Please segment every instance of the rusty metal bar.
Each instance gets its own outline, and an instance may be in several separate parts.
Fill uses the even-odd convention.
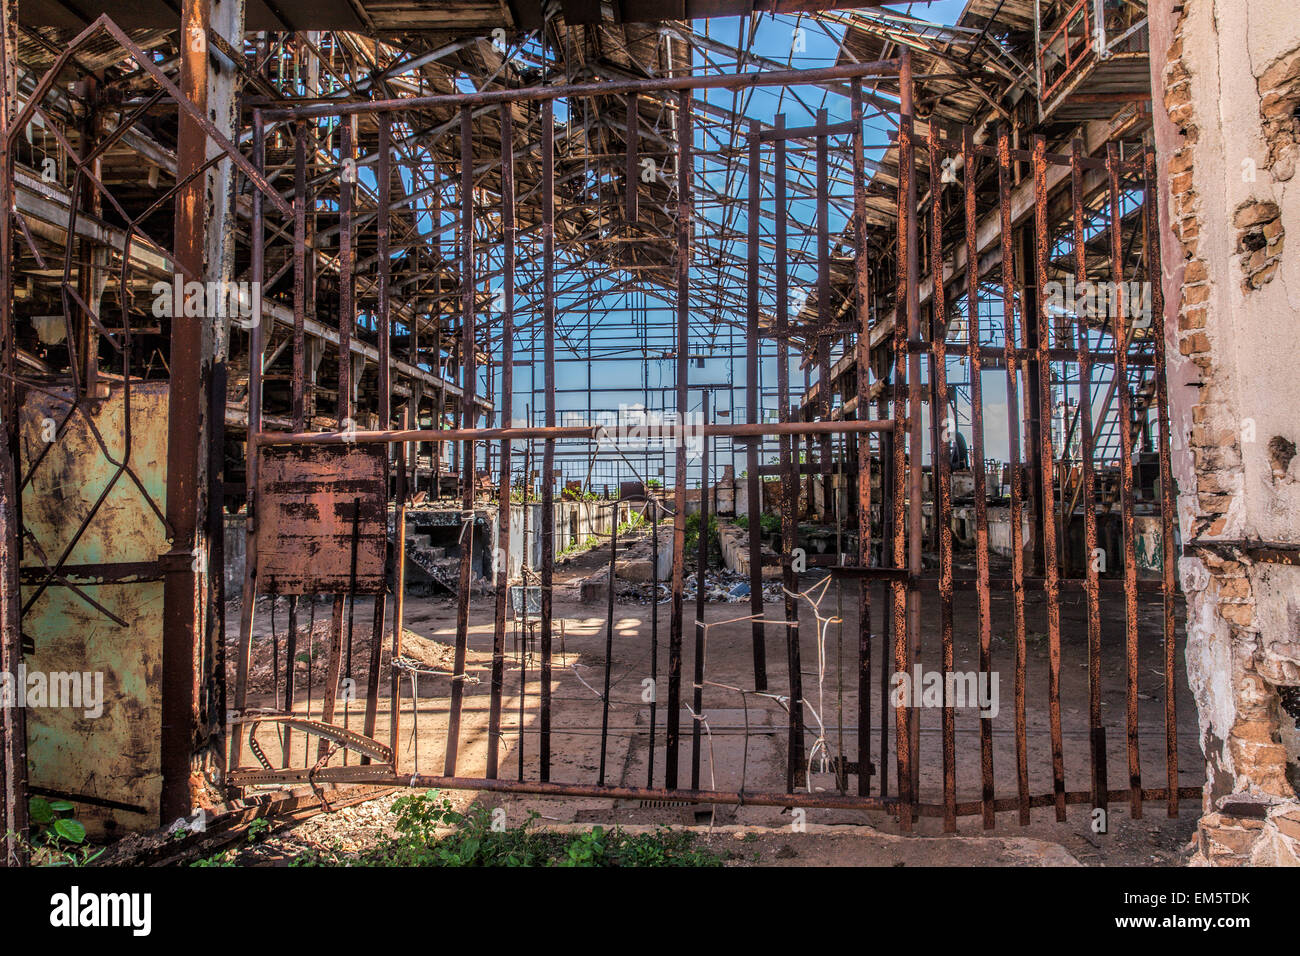
[[[1048,352],[1053,324],[1046,308],[1047,261],[1050,255],[1048,231],[1048,199],[1046,181],[1046,139],[1040,134],[1035,136],[1033,169],[1035,200],[1035,271],[1039,365],[1040,473],[1043,516],[1042,534],[1049,649],[1049,715],[1056,817],[1058,823],[1066,820],[1063,741],[1062,736],[1060,690],[1061,645],[1059,591],[1059,566],[1055,501],[1055,460],[1051,429],[1052,411],[1051,364]]]
[[[305,418],[305,328],[307,251],[306,218],[307,192],[307,131],[305,121],[294,124],[294,166],[293,211],[294,245],[292,256],[294,311],[292,344],[291,414],[294,430],[300,432],[304,430]]]
[[[931,305],[933,311],[931,353],[933,401],[931,415],[937,439],[934,446],[937,494],[934,516],[939,536],[942,674],[952,674],[954,663],[953,634],[953,555],[950,432],[956,428],[955,418],[950,417],[946,368],[947,303],[944,282],[935,281]],[[931,122],[927,144],[931,203],[930,214],[930,266],[932,275],[943,276],[943,250],[942,188],[944,176],[940,158],[937,122]],[[949,683],[945,678],[942,717],[942,752],[945,832],[956,832],[956,763],[955,718]]]
[[[976,565],[980,670],[982,674],[992,675],[991,632],[991,612],[989,586],[989,541],[984,456],[981,335],[979,308],[978,225],[975,182],[975,155],[972,127],[966,126],[962,132],[965,233],[967,260],[967,351],[971,380],[971,413],[974,501],[976,520]],[[992,829],[995,824],[995,788],[991,721],[981,716],[979,724],[981,759],[981,806],[984,829]]]
[[[893,556],[897,569],[910,573],[907,557],[907,521],[906,508],[908,465],[906,450],[906,427],[907,335],[906,324],[901,315],[894,324],[893,410],[894,414],[892,490],[894,507],[893,528]],[[905,310],[908,295],[906,262],[910,241],[906,227],[909,180],[915,173],[910,154],[910,129],[900,132],[899,147],[898,219],[899,227],[896,248],[897,304]],[[911,762],[913,751],[909,732],[910,708],[901,701],[895,708],[895,743],[900,827],[905,832],[911,831],[914,799],[912,784]],[[907,587],[906,579],[900,577],[893,581],[893,641],[894,673],[909,680],[912,667],[908,643]]]
[[[391,114],[381,112],[377,118],[379,155],[376,174],[378,190],[377,279],[376,323],[378,332],[378,412],[380,421],[386,428],[392,424],[391,284],[390,227],[391,183]],[[374,597],[366,705],[363,728],[366,736],[373,736],[377,718],[383,636],[387,606],[386,595],[382,589]],[[405,455],[403,446],[396,451],[403,464],[399,469],[397,517],[404,518],[405,482]],[[404,552],[396,552],[391,541],[386,544],[388,567],[404,559]],[[386,496],[392,471],[391,458],[386,448],[384,458],[384,488]],[[395,623],[392,661],[397,660],[401,640],[400,626]],[[395,528],[395,537],[404,542],[404,528]]]
[[[1007,130],[1001,127],[998,136],[998,179],[1001,232],[1003,310],[1010,476],[1010,514],[1012,549],[1013,624],[1015,635],[1015,724],[1019,822],[1026,826],[1030,821],[1030,805],[1028,773],[1026,701],[1026,644],[1022,483],[1018,382],[1018,359],[1015,348],[1015,281],[1011,213],[1011,166]]]
[[[603,692],[601,696],[601,721],[600,754],[597,786],[605,786],[609,725],[609,712],[614,631],[614,614],[616,582],[616,569],[618,534],[618,521],[620,502],[616,501],[611,519],[610,547],[607,584],[608,590]]]
[[[1167,381],[1165,376],[1166,356],[1162,260],[1159,245],[1158,197],[1155,150],[1150,147],[1144,151],[1144,237],[1147,254],[1147,274],[1151,289],[1151,334],[1153,343],[1157,416],[1162,546],[1162,590],[1167,791],[1167,814],[1172,818],[1179,814],[1179,801],[1175,676],[1176,656],[1174,599],[1175,589],[1174,566],[1176,561],[1173,520],[1176,501],[1170,459],[1171,436]]]
[[[1094,475],[1094,437],[1092,419],[1092,365],[1091,332],[1085,320],[1081,319],[1077,331],[1079,378],[1079,417],[1081,448],[1080,496],[1083,503],[1088,660],[1091,782],[1094,808],[1107,809],[1107,753],[1101,706],[1101,631],[1097,550],[1097,530]],[[1076,138],[1072,143],[1071,192],[1076,285],[1087,281],[1086,238],[1084,227],[1083,173],[1079,161],[1083,153],[1083,142]]]
[[[761,123],[752,118],[749,125],[748,176],[749,193],[746,352],[746,421],[751,424],[759,424],[759,371],[760,367],[759,274],[761,214],[761,144],[758,137]],[[761,491],[759,471],[759,441],[755,439],[746,442],[747,494],[751,603],[751,612],[756,619],[751,629],[755,690],[767,689],[765,627],[759,620],[764,614],[762,587]]]
[[[678,195],[676,267],[677,279],[676,332],[676,403],[679,419],[685,421],[688,403],[689,365],[690,263],[692,252],[692,168],[693,126],[690,94],[683,91],[677,98],[678,144],[677,180]],[[673,525],[674,544],[672,572],[672,599],[670,625],[668,714],[665,741],[665,784],[670,788],[676,788],[678,778],[681,660],[683,636],[683,602],[687,450],[682,436],[674,436],[675,460],[674,476],[675,486]]]
[[[246,705],[253,618],[255,614],[257,546],[256,534],[260,455],[255,438],[261,432],[263,401],[262,389],[265,346],[265,323],[257,322],[250,330],[249,361],[248,446],[245,477],[246,491],[246,554],[241,590],[241,604],[234,693],[235,710],[241,713]],[[250,277],[260,290],[265,278],[265,197],[261,190],[254,189],[251,197],[250,252]],[[265,126],[261,111],[253,111],[252,147],[252,164],[255,171],[262,174],[265,166]],[[243,744],[240,735],[236,734],[229,739],[228,765],[239,766]]]
[[[909,568],[914,575],[920,575],[923,565],[924,532],[923,509],[924,388],[921,371],[921,351],[924,347],[921,333],[918,206],[915,161],[916,138],[912,70],[909,51],[903,50],[900,60],[900,129],[906,131],[906,160],[908,168],[904,222],[907,239],[903,267],[906,280],[905,296],[908,355],[908,438],[909,476],[907,524]],[[920,591],[909,587],[907,606],[907,643],[909,660],[914,663],[920,659],[922,604]],[[920,752],[920,713],[915,706],[908,713],[911,751],[910,800],[919,800]]]
[[[861,79],[855,79],[851,85],[853,172],[854,230],[857,242],[855,261],[855,304],[858,320],[856,348],[856,417],[860,420],[867,416],[870,398],[871,341],[870,286],[867,241],[866,190],[864,168],[863,100]],[[858,759],[857,792],[860,797],[870,793],[871,762],[871,581],[864,580],[859,583],[858,621]],[[858,562],[864,569],[872,564],[872,517],[871,456],[869,435],[862,434],[857,437],[858,495]],[[886,756],[882,750],[882,781]]]
[[[818,414],[823,421],[830,420],[832,394],[829,328],[832,322],[830,260],[829,179],[828,138],[824,134],[817,137],[815,151],[816,183],[816,235],[818,322],[819,330],[816,347],[818,362]],[[831,436],[823,434],[819,442],[819,453],[824,517],[829,517],[832,508],[837,504],[834,500],[831,457],[832,453]],[[817,115],[818,125],[824,127],[828,125],[828,111],[822,108]]]
[[[793,792],[802,776],[804,749],[801,660],[799,641],[799,608],[793,594],[798,591],[797,577],[793,567],[793,553],[797,546],[796,512],[799,504],[800,485],[796,478],[794,454],[798,446],[791,431],[789,439],[783,437],[780,447],[780,461],[782,469],[782,576],[785,604],[787,664],[791,704],[787,732],[787,788]],[[776,307],[778,401],[782,426],[805,425],[795,421],[790,399],[789,366],[789,332],[787,167],[785,137],[776,139],[774,160]],[[785,126],[785,115],[775,116],[775,128],[781,132]]]
[[[659,596],[659,520],[661,504],[653,489],[646,488],[652,517],[651,540],[652,545],[651,578],[652,588],[650,642],[650,676],[652,692],[649,704],[649,735],[647,749],[647,787],[653,786],[655,757],[655,744],[658,690],[659,622],[658,618]]]
[[[553,613],[554,521],[553,477],[555,445],[549,438],[544,441],[541,486],[541,607],[540,726],[541,734],[539,747],[540,781],[549,781],[550,772],[552,619]],[[541,200],[542,205],[544,362],[544,382],[551,386],[555,381],[554,226],[554,135],[553,102],[543,100],[540,113],[542,166]],[[545,427],[555,429],[556,412],[554,387],[547,387],[545,401]]]
[[[497,777],[500,742],[505,643],[505,626],[510,573],[511,522],[511,441],[507,438],[501,440],[499,465],[498,520],[499,529],[496,576],[496,617],[494,629],[488,736],[487,777]],[[513,133],[512,107],[506,103],[501,109],[500,129],[502,169],[501,188],[501,211],[503,235],[502,346],[501,419],[503,427],[511,425],[513,417],[514,301],[515,235]]]
[[[472,111],[467,107],[461,110],[461,209],[462,319],[462,428],[471,429],[476,425],[477,411],[475,403],[477,364],[475,297],[476,287],[474,232],[473,179],[474,167],[472,124]],[[444,773],[455,776],[464,690],[464,672],[467,649],[473,562],[475,485],[476,481],[476,444],[471,438],[463,450],[462,528],[456,640],[449,706],[449,721]]]
[[[195,550],[204,545],[198,519],[206,492],[201,481],[205,451],[202,443],[211,437],[204,423],[212,381],[212,355],[202,320],[177,316],[173,318],[168,366],[170,382],[167,423],[166,516],[173,533],[164,576],[160,752],[161,774],[160,823],[165,824],[192,811],[191,783],[202,704],[197,695],[201,686],[195,671],[208,595]],[[206,227],[204,177],[196,176],[177,192],[174,211],[175,258],[187,273],[204,279]],[[185,43],[180,56],[180,88],[176,99],[203,115],[208,109],[208,67],[205,52]],[[206,163],[207,136],[192,111],[178,107],[177,174],[180,180]],[[206,37],[210,24],[210,6],[197,0],[183,0],[181,22],[183,35],[198,31]]]
[[[703,707],[702,699],[705,673],[705,627],[706,595],[705,576],[708,566],[709,544],[708,522],[709,516],[709,443],[706,437],[702,442],[701,469],[701,495],[700,528],[697,559],[697,586],[694,635],[693,674],[691,789],[699,789],[701,738]],[[709,390],[701,391],[702,404],[701,419],[707,421],[709,417]]]
[[[1142,799],[1139,745],[1138,636],[1135,540],[1133,497],[1132,397],[1129,389],[1127,356],[1129,335],[1126,311],[1128,304],[1124,291],[1121,194],[1118,144],[1110,141],[1107,145],[1107,163],[1110,221],[1110,265],[1117,292],[1112,304],[1111,326],[1116,353],[1115,376],[1118,392],[1118,427],[1120,431],[1121,457],[1120,467],[1121,517],[1124,564],[1123,574],[1125,589],[1125,643],[1127,664],[1126,711],[1131,817],[1139,820],[1142,815]]]
[[[14,217],[5,214],[0,220],[0,325],[0,671],[15,675],[23,657],[20,602],[19,565],[21,530],[21,498],[18,481],[19,463],[17,432],[13,299]],[[17,866],[29,863],[28,779],[26,713],[24,707],[10,706],[0,709],[0,838],[4,842],[0,865]],[[9,129],[16,98],[18,68],[16,33],[18,28],[16,4],[6,3],[0,10],[0,194],[0,209],[10,210],[14,202],[14,159]]]
[[[391,577],[393,596],[393,619],[390,652],[389,685],[390,749],[392,756],[394,773],[398,770],[399,760],[398,740],[401,720],[400,693],[401,673],[394,663],[401,658],[405,603],[405,556],[407,499],[411,489],[407,487],[404,468],[398,479],[398,493],[395,514],[394,540],[392,547]],[[408,424],[414,412],[409,402],[403,409],[403,421]],[[417,714],[412,714],[413,729],[418,731]]]

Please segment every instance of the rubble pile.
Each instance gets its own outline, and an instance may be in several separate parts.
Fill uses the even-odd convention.
[[[726,570],[708,570],[704,576],[705,600],[714,603],[748,603],[750,599],[750,584],[747,576]],[[650,604],[653,586],[649,583],[629,582],[618,579],[617,584],[617,600],[621,603]],[[763,582],[763,603],[777,603],[784,600],[780,582]],[[695,572],[687,575],[683,583],[683,599],[689,601],[696,600],[698,592],[698,577]],[[659,603],[667,603],[672,597],[671,581],[660,581],[659,586]]]

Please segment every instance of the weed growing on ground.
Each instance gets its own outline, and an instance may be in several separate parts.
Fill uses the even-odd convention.
[[[604,867],[721,866],[723,857],[695,844],[695,834],[662,827],[654,833],[632,834],[597,826],[586,832],[570,834],[541,831],[534,826],[539,814],[531,812],[523,823],[509,828],[491,809],[476,805],[463,812],[454,809],[451,802],[434,789],[424,793],[404,796],[395,801],[391,809],[397,818],[393,835],[359,856],[346,855],[335,849],[311,850],[297,856],[291,866],[403,866]]]

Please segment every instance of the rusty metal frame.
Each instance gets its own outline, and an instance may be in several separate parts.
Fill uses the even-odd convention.
[[[194,167],[159,203],[180,192],[193,192],[206,169],[229,156],[253,185],[253,277],[265,278],[266,201],[293,223],[293,427],[286,433],[265,430],[260,409],[265,332],[253,331],[249,441],[249,552],[241,643],[233,705],[244,708],[251,623],[256,592],[256,505],[265,448],[315,444],[398,445],[396,541],[390,554],[394,590],[393,660],[398,660],[402,619],[403,518],[408,490],[405,448],[413,442],[457,443],[463,475],[463,510],[474,510],[478,443],[500,442],[502,507],[508,507],[511,443],[544,442],[543,467],[548,484],[558,441],[596,439],[597,429],[585,426],[557,426],[553,393],[548,392],[545,426],[515,427],[507,402],[499,427],[478,427],[473,123],[484,121],[477,107],[500,107],[506,254],[506,340],[514,326],[514,197],[511,106],[536,101],[543,119],[542,210],[545,376],[555,378],[555,222],[553,108],[555,100],[619,92],[638,97],[661,92],[676,101],[678,170],[676,287],[677,286],[677,408],[687,401],[693,169],[692,91],[847,80],[852,84],[853,121],[830,125],[824,111],[813,129],[784,129],[783,117],[773,131],[750,125],[749,158],[756,174],[765,144],[775,156],[779,424],[758,421],[757,366],[761,333],[758,311],[759,216],[751,215],[747,300],[747,367],[750,371],[745,424],[706,424],[702,435],[746,438],[751,514],[759,509],[758,438],[778,437],[785,485],[781,521],[789,548],[795,538],[798,478],[792,464],[797,441],[819,444],[818,469],[829,491],[832,437],[854,437],[857,457],[858,563],[838,572],[859,579],[857,794],[802,793],[804,733],[797,605],[787,598],[787,663],[791,714],[785,791],[702,791],[699,785],[700,721],[693,728],[691,787],[679,787],[681,665],[685,626],[681,594],[684,575],[686,447],[677,440],[677,498],[674,507],[673,609],[671,611],[663,787],[632,788],[551,781],[553,508],[543,496],[541,739],[539,781],[498,781],[504,667],[504,569],[498,570],[498,621],[493,636],[489,758],[484,778],[459,775],[457,752],[470,612],[471,543],[462,552],[450,723],[442,776],[402,775],[397,767],[398,674],[391,674],[391,746],[374,741],[386,596],[377,595],[370,651],[370,684],[360,748],[377,766],[327,767],[326,735],[313,766],[248,771],[240,766],[241,741],[231,738],[229,783],[236,786],[305,780],[452,787],[501,792],[830,807],[896,812],[905,831],[918,816],[939,818],[950,832],[962,815],[979,815],[990,828],[999,812],[1017,811],[1022,824],[1033,807],[1050,807],[1063,820],[1067,806],[1125,798],[1138,816],[1144,800],[1164,800],[1176,814],[1179,795],[1173,698],[1172,527],[1166,394],[1159,395],[1165,564],[1160,588],[1165,600],[1167,783],[1164,789],[1143,788],[1136,746],[1137,567],[1124,564],[1126,650],[1130,667],[1127,711],[1130,785],[1120,792],[1106,788],[1097,668],[1100,622],[1088,627],[1093,776],[1089,790],[1070,790],[1064,777],[1059,603],[1062,588],[1081,586],[1094,608],[1102,585],[1094,570],[1080,580],[1062,577],[1057,536],[1054,449],[1050,427],[1033,432],[1028,411],[1051,420],[1051,365],[1065,361],[1114,364],[1116,378],[1125,382],[1132,341],[1122,311],[1112,332],[1113,354],[1100,359],[1085,329],[1066,359],[1054,344],[1041,290],[1047,281],[1052,226],[1046,189],[1046,170],[1053,163],[1071,167],[1072,221],[1079,275],[1085,268],[1080,170],[1104,168],[1108,177],[1112,266],[1120,280],[1125,256],[1120,243],[1121,194],[1124,177],[1142,181],[1148,270],[1159,270],[1150,221],[1155,212],[1149,156],[1125,161],[1113,146],[1104,161],[1084,157],[1076,143],[1070,156],[1050,155],[1041,136],[1029,150],[1012,150],[1005,130],[994,145],[976,145],[972,129],[946,137],[935,122],[924,137],[916,132],[910,58],[811,70],[548,87],[255,110],[252,159],[243,157],[192,107],[186,115],[222,151],[221,156],[191,164]],[[932,439],[939,565],[938,579],[927,577],[922,559],[924,404],[931,404],[930,433],[939,437],[937,413],[948,408],[946,317],[950,293],[938,282],[924,322],[919,298],[923,225],[932,274],[941,276],[949,221],[937,184],[945,155],[959,155],[967,172],[956,218],[963,225],[968,262],[966,355],[975,371],[973,430],[977,459],[983,459],[982,400],[977,379],[986,351],[979,339],[975,165],[995,164],[1003,225],[1001,279],[1009,411],[1012,416],[1012,535],[1015,540],[1011,577],[996,578],[990,573],[982,471],[976,469],[978,546],[975,579],[954,576],[948,438]],[[421,429],[417,420],[394,429],[390,351],[389,209],[393,118],[437,107],[459,109],[463,400],[460,428]],[[353,151],[353,120],[364,114],[379,128],[378,217],[379,428],[309,431],[305,415],[305,323],[315,313],[314,270],[306,262],[310,231],[309,121],[340,117],[344,154]],[[982,670],[991,667],[989,591],[1007,587],[1013,594],[1016,632],[1015,716],[1018,725],[1015,796],[997,796],[989,728],[981,726],[980,799],[958,801],[952,704],[942,714],[942,795],[939,801],[922,799],[920,774],[923,758],[917,708],[900,705],[894,713],[897,796],[888,796],[888,721],[882,721],[878,762],[872,760],[869,688],[872,680],[871,586],[880,582],[891,591],[886,632],[881,634],[881,681],[890,656],[895,673],[910,674],[921,665],[922,593],[936,587],[940,609],[940,648],[943,669],[952,669],[954,643],[953,591],[973,584],[978,595],[978,641]],[[900,84],[895,320],[884,358],[892,358],[891,412],[869,418],[873,363],[871,298],[888,282],[887,269],[872,270],[868,258],[863,155],[863,78],[896,75]],[[785,140],[814,137],[816,152],[818,323],[807,333],[815,340],[813,363],[819,369],[815,414],[820,420],[801,421],[789,404]],[[856,163],[854,189],[857,415],[849,420],[831,418],[830,337],[839,333],[831,327],[827,168],[828,137],[850,133]],[[1042,587],[1051,646],[1048,690],[1053,789],[1049,794],[1030,794],[1027,771],[1025,589]],[[1026,576],[1019,538],[1022,501],[1019,406],[1024,408],[1028,461],[1038,463],[1044,566],[1041,578]],[[1009,193],[1014,163],[1029,164],[1034,183],[1032,262],[1019,261],[1033,297],[1019,293],[1015,271]],[[264,178],[266,124],[287,122],[295,131],[294,187],[288,202]],[[342,353],[348,356],[357,308],[353,281],[356,267],[351,222],[339,232]],[[878,457],[889,478],[882,486],[888,518],[881,564],[873,564],[872,461]],[[342,598],[336,598],[329,684],[320,726],[329,728],[342,661]],[[1133,465],[1131,432],[1123,428],[1121,473],[1125,543],[1133,544]],[[1095,515],[1090,515],[1094,426],[1085,411],[1081,423],[1087,462],[1083,467],[1083,498],[1088,541],[1096,541]],[[765,691],[768,683],[763,625],[753,622],[754,688]],[[340,362],[340,424],[353,417],[350,361]],[[65,255],[65,311],[91,313],[71,280],[72,253]],[[758,535],[750,536],[754,617],[762,615]],[[109,195],[86,167],[94,155],[77,158],[63,142],[90,187]],[[142,66],[185,107],[185,98],[141,55]],[[700,709],[703,645],[697,640],[694,709]],[[1160,336],[1150,365],[1161,387],[1165,368]],[[750,177],[750,209],[757,211],[761,196],[757,174]],[[352,207],[353,191],[346,179],[341,184],[340,207]],[[1120,420],[1128,422],[1130,396],[1119,389]],[[506,345],[503,383],[508,393],[513,357]],[[928,171],[929,207],[919,197],[918,181]],[[1090,410],[1091,374],[1082,375],[1080,389]],[[636,164],[636,136],[628,137],[627,168]],[[95,21],[126,46],[130,43],[110,22]],[[794,572],[787,555],[782,580],[794,591]],[[304,731],[294,718],[262,717]],[[36,115],[40,96],[33,97],[21,116]],[[873,768],[880,780],[879,795],[871,795]],[[636,215],[634,194],[629,194],[629,220]],[[51,567],[49,581],[59,574],[63,560]],[[870,436],[878,435],[877,453],[873,455]]]
[[[193,689],[207,678],[194,674],[195,648],[220,633],[221,607],[206,618],[197,609],[210,603],[196,599],[200,570],[193,551],[200,524],[213,521],[212,509],[203,515],[194,509],[195,481],[202,454],[196,432],[187,422],[212,414],[212,407],[202,408],[198,352],[196,331],[173,335],[172,372],[188,384],[170,390],[171,426],[169,437],[168,504],[165,511],[147,491],[131,463],[131,294],[132,252],[145,220],[174,199],[175,242],[150,242],[150,247],[184,282],[197,279],[203,239],[201,178],[219,163],[229,161],[246,176],[259,200],[268,195],[278,207],[289,207],[228,138],[221,134],[196,101],[201,98],[197,76],[207,72],[203,56],[182,57],[180,87],[107,15],[101,15],[78,34],[61,51],[4,129],[5,185],[12,195],[14,144],[27,124],[39,116],[74,169],[60,287],[70,360],[70,387],[66,395],[17,375],[6,367],[5,394],[15,399],[5,418],[16,412],[16,395],[24,388],[57,397],[68,405],[68,413],[56,425],[54,442],[62,438],[73,415],[82,415],[102,455],[116,470],[60,555],[51,564],[29,533],[19,532],[46,570],[18,612],[27,611],[50,584],[68,588],[119,626],[128,626],[91,597],[65,574],[67,559],[123,476],[127,476],[174,543],[171,554],[160,555],[156,567],[165,582],[163,667],[162,817],[168,820],[191,811],[190,771],[196,732],[222,734],[224,699],[218,674],[214,703],[206,731],[195,725],[205,719]],[[107,37],[137,63],[142,77],[156,87],[88,147],[74,148],[42,103],[80,50]],[[164,97],[177,107],[180,123],[177,182],[162,192],[138,216],[129,215],[95,173],[97,159]],[[120,337],[107,329],[84,295],[85,263],[74,259],[78,218],[104,200],[124,222],[118,294],[122,327]],[[86,409],[107,388],[121,388],[124,408],[123,455],[118,462]],[[112,387],[101,382],[95,371],[99,337],[121,357],[121,383]],[[52,442],[39,453],[11,490],[18,496],[45,459]],[[220,575],[221,550],[219,541],[208,549],[204,573]],[[7,340],[12,320],[12,305],[7,295],[0,322]],[[220,389],[224,409],[224,370],[213,368],[209,389]],[[6,237],[4,274],[11,276],[13,246]],[[86,338],[79,338],[73,328],[74,314],[86,323]],[[186,4],[187,16],[205,17],[202,5]],[[38,263],[42,259],[20,218],[20,224]],[[70,277],[75,267],[80,275],[75,285]],[[113,573],[106,565],[100,579]],[[208,591],[220,595],[220,584]],[[78,354],[78,340],[87,354]],[[209,143],[217,148],[207,157]]]

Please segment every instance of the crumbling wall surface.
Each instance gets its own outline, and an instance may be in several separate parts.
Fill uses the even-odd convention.
[[[1179,572],[1188,603],[1187,667],[1199,714],[1207,777],[1195,863],[1300,863],[1300,803],[1297,799],[1295,720],[1300,681],[1300,568],[1289,564],[1300,544],[1300,414],[1300,258],[1286,240],[1300,229],[1300,178],[1295,177],[1300,128],[1300,19],[1284,0],[1163,0],[1151,4],[1153,50],[1167,50],[1164,60],[1153,56],[1154,88],[1163,91],[1164,110],[1154,111],[1163,195],[1161,217],[1174,461],[1183,552]]]

